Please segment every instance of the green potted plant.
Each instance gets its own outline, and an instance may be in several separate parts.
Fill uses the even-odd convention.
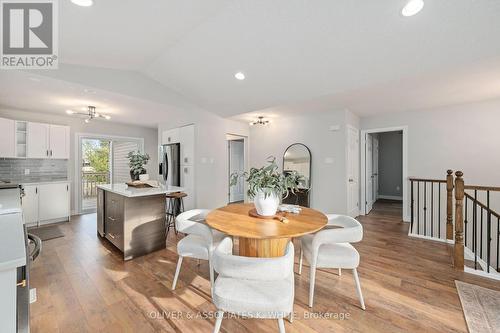
[[[294,171],[286,174],[280,173],[275,157],[272,156],[267,159],[268,165],[260,168],[251,168],[249,172],[240,173],[236,172],[230,175],[230,186],[236,185],[239,178],[244,178],[248,183],[248,192],[249,197],[253,198],[255,207],[258,214],[262,216],[274,216],[280,203],[280,198],[289,196],[289,192],[295,193],[302,178],[298,173]]]
[[[148,180],[147,173],[146,169],[144,167],[147,163],[151,157],[147,153],[141,154],[138,150],[137,152],[131,151],[127,156],[129,160],[130,174],[132,180]]]

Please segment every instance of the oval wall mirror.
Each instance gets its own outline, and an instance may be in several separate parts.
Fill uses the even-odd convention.
[[[303,206],[309,207],[309,190],[311,187],[311,153],[308,147],[300,143],[296,143],[289,146],[285,151],[283,158],[283,172],[285,173],[295,171],[303,177],[302,181],[299,184],[300,191],[295,195],[291,195],[283,200],[283,203],[296,204]]]

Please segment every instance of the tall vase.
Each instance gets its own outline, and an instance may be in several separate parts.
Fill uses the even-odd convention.
[[[266,197],[264,192],[260,191],[256,193],[254,199],[254,203],[257,213],[262,216],[273,216],[276,214],[280,201],[279,197],[275,194],[271,194]]]

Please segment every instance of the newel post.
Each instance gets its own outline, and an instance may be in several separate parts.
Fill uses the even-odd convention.
[[[464,181],[462,177],[464,175],[460,170],[455,173],[456,177],[455,182],[455,233],[454,258],[454,267],[459,270],[464,270],[464,238],[463,234],[464,230],[463,202],[464,194]]]
[[[451,170],[447,170],[446,184],[447,194],[447,202],[446,235],[446,239],[450,239],[449,240],[453,239],[453,190],[454,186],[453,181],[453,171]]]

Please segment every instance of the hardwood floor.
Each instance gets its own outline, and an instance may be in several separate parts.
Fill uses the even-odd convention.
[[[33,332],[211,332],[214,324],[212,313],[215,309],[210,300],[208,265],[205,261],[198,266],[197,261],[185,258],[176,291],[170,289],[177,260],[175,233],[170,233],[167,249],[124,263],[112,246],[96,236],[95,215],[82,215],[61,226],[66,236],[44,242],[42,253],[31,270],[31,287],[37,288],[38,301],[31,306],[31,327]],[[285,322],[287,332],[467,332],[466,326],[454,281],[456,279],[500,290],[500,283],[456,271],[451,267],[446,245],[407,237],[408,224],[401,222],[400,206],[382,202],[376,203],[371,215],[359,218],[364,227],[364,240],[355,245],[361,255],[361,264],[358,270],[365,299],[366,311],[360,309],[351,272],[344,269],[340,278],[335,270],[319,270],[316,275],[315,304],[312,310],[308,307],[309,270],[306,264],[301,276],[296,275],[295,319],[292,324]],[[232,318],[223,320],[222,332],[278,332],[276,320],[262,320]]]

